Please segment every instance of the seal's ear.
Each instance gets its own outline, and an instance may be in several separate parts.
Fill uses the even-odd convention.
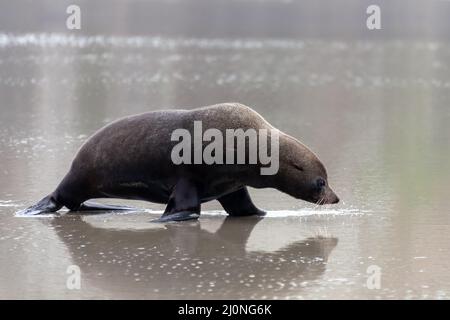
[[[303,172],[304,170],[305,169],[301,166],[296,164],[292,164],[294,168],[296,168],[298,170]]]

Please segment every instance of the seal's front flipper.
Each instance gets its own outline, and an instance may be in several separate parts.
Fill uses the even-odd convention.
[[[221,204],[227,213],[231,216],[249,216],[253,215],[264,216],[266,212],[256,207],[253,203],[248,192],[247,187],[244,187],[236,191],[225,195],[217,199]]]
[[[151,221],[154,222],[163,222],[178,221],[195,220],[199,218],[200,214],[196,212],[186,211],[182,211],[184,212],[178,212],[171,214],[166,215],[164,214],[159,218]]]
[[[39,214],[55,212],[60,209],[63,205],[57,202],[54,196],[52,194],[47,196],[41,200],[36,204],[18,212],[17,215],[39,215]]]
[[[74,211],[115,211],[119,210],[121,211],[136,210],[135,208],[131,207],[124,206],[112,205],[101,204],[89,201],[86,201],[80,205],[76,210],[71,210]]]
[[[176,184],[170,197],[164,213],[159,219],[152,221],[157,222],[180,221],[198,219],[200,215],[201,200],[200,200],[198,188],[193,181],[186,178],[182,178]]]

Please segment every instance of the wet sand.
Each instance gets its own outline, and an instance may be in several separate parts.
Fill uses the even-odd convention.
[[[185,299],[224,298],[334,299],[347,298],[450,298],[448,266],[450,259],[450,198],[446,182],[450,177],[449,123],[450,117],[450,45],[442,42],[393,40],[381,42],[359,41],[220,39],[145,37],[97,37],[38,34],[12,36],[0,34],[0,182],[0,298],[138,298]],[[14,216],[16,212],[48,194],[65,174],[76,151],[87,137],[104,124],[123,116],[162,108],[195,107],[225,101],[238,101],[253,107],[277,127],[298,138],[312,148],[327,166],[330,183],[342,200],[338,205],[319,207],[291,198],[275,190],[251,190],[255,203],[270,212],[266,218],[229,219],[215,201],[206,205],[199,222],[161,225],[150,223],[164,207],[150,203],[104,200],[108,203],[130,204],[141,209],[127,214],[74,215],[68,214],[30,218]],[[66,286],[70,264],[81,268],[81,290],[69,290]],[[381,288],[367,288],[368,266],[381,267]]]

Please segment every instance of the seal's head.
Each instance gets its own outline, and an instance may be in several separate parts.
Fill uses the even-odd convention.
[[[304,145],[297,140],[287,135],[283,134],[280,138],[280,167],[278,172],[275,177],[276,188],[296,198],[321,205],[326,204],[334,204],[339,202],[339,199],[330,187],[328,183],[326,170],[324,166],[315,154]]]

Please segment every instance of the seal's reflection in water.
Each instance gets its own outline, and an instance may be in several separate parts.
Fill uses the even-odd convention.
[[[85,221],[84,217],[75,215],[67,215],[53,219],[52,223],[59,237],[67,247],[75,264],[81,268],[82,276],[82,290],[89,290],[90,285],[103,290],[114,298],[236,298],[259,298],[294,297],[302,294],[302,282],[314,280],[320,277],[325,270],[328,257],[337,244],[337,238],[316,237],[294,242],[275,252],[252,252],[246,250],[247,241],[253,229],[262,219],[257,217],[237,218],[227,217],[216,232],[212,233],[201,229],[199,222],[161,225],[156,229],[136,230],[99,228]],[[273,230],[267,237],[275,237],[284,230]]]

